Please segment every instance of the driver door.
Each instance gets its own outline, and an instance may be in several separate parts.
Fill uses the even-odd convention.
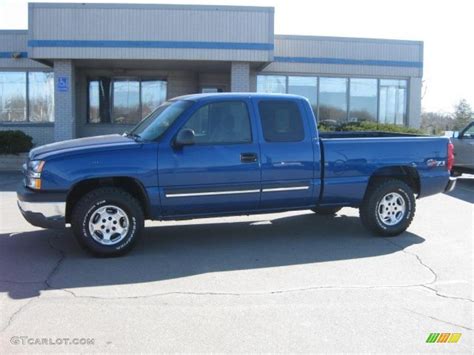
[[[251,211],[258,208],[260,197],[260,180],[259,149],[254,124],[250,117],[250,102],[246,100],[234,100],[205,103],[197,108],[180,130],[191,129],[194,133],[194,144],[177,147],[164,142],[160,145],[158,162],[162,212],[165,217],[213,215]]]

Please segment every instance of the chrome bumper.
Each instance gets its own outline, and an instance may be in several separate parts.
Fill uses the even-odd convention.
[[[451,177],[450,176],[449,181],[445,188],[445,192],[452,192],[450,191],[454,190],[457,180],[455,177]]]
[[[38,227],[50,229],[65,228],[65,222],[66,202],[30,202],[18,200],[18,206],[25,219],[31,224]]]

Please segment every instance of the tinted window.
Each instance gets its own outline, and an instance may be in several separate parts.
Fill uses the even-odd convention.
[[[242,143],[251,142],[251,132],[250,121],[247,108],[245,102],[222,102],[209,104],[201,107],[195,112],[186,124],[184,128],[192,129],[196,135],[195,142],[198,144],[212,144],[235,143]]]
[[[259,103],[259,109],[263,130],[264,139],[268,142],[293,142],[302,141],[304,138],[304,131],[302,118],[296,103],[288,101],[263,101]]]
[[[192,105],[191,101],[183,101],[174,101],[166,102],[161,105],[153,112],[145,118],[137,125],[134,128],[130,133],[139,137],[144,140],[154,140],[160,138],[182,113]]]

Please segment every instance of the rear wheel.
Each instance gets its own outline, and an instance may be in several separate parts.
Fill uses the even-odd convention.
[[[386,236],[395,236],[405,231],[411,223],[415,213],[416,204],[413,191],[407,184],[399,180],[391,179],[370,185],[360,209],[360,215],[361,221],[365,227],[377,235]]]
[[[144,218],[143,211],[139,202],[130,194],[118,188],[106,187],[94,190],[85,195],[76,205],[73,210],[71,221],[74,234],[80,245],[90,252],[97,256],[118,256],[127,253],[133,246],[142,233],[144,226]]]
[[[320,215],[334,215],[343,207],[316,207],[318,208],[313,208],[312,211]]]

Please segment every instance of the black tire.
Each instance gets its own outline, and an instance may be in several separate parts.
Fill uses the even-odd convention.
[[[312,211],[320,215],[335,215],[338,211],[342,209],[342,207],[315,207],[317,208],[313,208]]]
[[[402,181],[394,179],[388,179],[384,180],[380,180],[368,187],[364,200],[359,209],[361,221],[365,227],[376,235],[389,237],[399,235],[407,229],[413,220],[416,208],[416,204],[413,190],[407,184]],[[388,206],[390,212],[385,212],[397,216],[398,222],[392,225],[387,224],[380,215],[381,209],[387,205],[387,199],[391,196],[397,196],[403,200],[404,206],[404,212],[400,215],[400,207],[398,203],[393,203],[394,207]],[[387,216],[388,220],[392,217]]]
[[[144,228],[144,215],[143,210],[139,202],[131,195],[122,189],[111,187],[104,187],[91,191],[79,200],[72,212],[71,223],[74,234],[79,244],[94,255],[101,257],[110,257],[123,255],[131,250],[141,235]],[[100,233],[94,232],[94,236],[90,233],[89,226],[90,218],[96,218],[101,209],[103,210],[105,206],[112,206],[112,208],[107,208],[106,212],[117,213],[116,207],[124,213],[129,222],[128,224],[124,223],[125,217],[119,218],[109,223],[115,223],[124,224],[128,229],[120,236],[116,238],[118,242],[110,241],[114,244],[106,245],[100,243]]]

